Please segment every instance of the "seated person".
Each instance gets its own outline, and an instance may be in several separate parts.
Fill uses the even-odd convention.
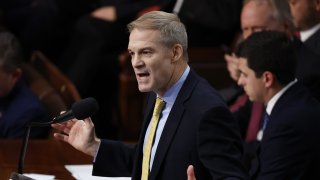
[[[223,97],[228,103],[231,111],[239,124],[241,134],[244,140],[244,152],[243,161],[249,170],[250,169],[252,158],[254,158],[258,131],[262,124],[264,108],[262,103],[258,102],[252,103],[242,88],[236,84],[240,74],[238,67],[239,58],[233,53],[231,54],[226,54],[225,58],[230,76],[235,82],[231,88],[228,88],[228,91],[221,92]],[[289,5],[287,1],[279,0],[245,0],[243,6],[241,13],[241,22],[242,36],[240,40],[245,40],[254,32],[265,30],[269,30],[285,32],[291,35],[293,31],[293,24],[291,18]]]
[[[317,100],[304,85],[300,79],[296,79],[295,71],[297,62],[296,55],[295,42],[284,33],[268,31],[252,34],[242,46],[239,51],[239,69],[241,73],[240,77],[238,81],[238,85],[242,86],[251,101],[256,101],[264,104],[266,112],[262,129],[258,136],[261,140],[259,150],[257,150],[257,159],[259,164],[253,164],[251,170],[253,179],[320,179],[320,153],[320,143],[319,139],[320,135],[319,131],[320,125],[319,121],[320,117],[320,104]]]
[[[265,179],[269,180],[284,179],[320,179],[320,143],[319,139],[320,135],[320,104],[317,100],[300,81],[295,76],[296,57],[294,47],[294,42],[284,33],[272,31],[264,31],[252,34],[240,47],[239,54],[239,69],[241,73],[238,81],[238,85],[242,86],[251,101],[256,101],[264,104],[266,111],[264,118],[263,129],[258,133],[261,140],[256,152],[257,157],[254,162],[250,171],[251,179]],[[189,180],[194,179],[191,165],[187,171]]]
[[[22,76],[22,69],[20,68],[20,64],[23,58],[19,43],[15,36],[8,32],[0,31],[0,138],[23,138],[26,130],[26,126],[31,122],[47,121],[48,120],[46,111],[37,97],[28,87]],[[44,138],[48,136],[49,131],[49,127],[47,128],[42,127],[33,129],[30,132],[30,138]]]

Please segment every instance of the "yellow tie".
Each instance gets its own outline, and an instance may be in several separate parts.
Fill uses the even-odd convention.
[[[159,120],[160,114],[165,104],[165,100],[164,102],[161,98],[157,98],[156,101],[155,107],[153,113],[152,119],[147,140],[145,144],[143,156],[142,171],[141,180],[148,180],[149,173],[150,157],[152,145],[156,128]]]

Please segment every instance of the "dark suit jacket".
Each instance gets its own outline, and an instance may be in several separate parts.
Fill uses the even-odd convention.
[[[319,56],[320,56],[320,29],[317,30],[317,31],[304,42],[308,48],[309,48],[315,53]]]
[[[270,115],[269,121],[265,130],[261,144],[259,156],[260,167],[258,173],[258,179],[273,180],[289,180],[298,179],[296,180],[313,179],[320,179],[320,130],[320,103],[311,96],[303,86],[298,83],[288,89],[280,98],[276,103]]]
[[[320,66],[320,56],[316,54],[309,48],[308,47],[307,42],[303,43],[299,40],[295,39],[294,42],[297,52],[296,77],[304,84],[314,97],[320,101],[320,70],[319,72]],[[320,31],[318,31],[319,37],[318,36],[320,44]],[[313,38],[316,35],[314,34]]]
[[[166,180],[170,179],[174,180],[183,179],[187,179],[186,172],[188,165],[193,164],[195,168],[197,179],[222,179],[226,178],[245,179],[247,173],[240,162],[242,147],[239,132],[237,125],[223,101],[216,91],[204,80],[198,76],[191,70],[187,78],[178,95],[169,115],[161,137],[158,146],[149,180],[161,179]],[[146,107],[145,119],[143,125],[142,132],[138,144],[134,146],[126,145],[119,142],[104,140],[102,142],[94,164],[93,175],[117,176],[132,176],[132,179],[141,179],[141,168],[143,152],[143,144],[145,133],[151,117],[155,101],[156,95],[152,92],[148,97]]]
[[[313,52],[303,43],[297,39],[293,39],[296,52],[297,56],[296,69],[296,76],[314,97],[320,101],[320,58]],[[240,131],[242,132],[242,136],[245,137],[251,114],[252,102],[248,101],[241,108],[233,113],[235,119],[239,122],[240,126]]]
[[[26,125],[31,122],[44,122],[49,121],[47,114],[43,106],[36,96],[27,86],[21,79],[18,82],[8,96],[0,99],[0,138],[23,138],[25,134],[26,129]],[[32,128],[30,132],[30,138],[44,138],[48,136],[49,131],[49,127],[41,127],[37,128]]]
[[[320,58],[313,52],[303,43],[297,39],[293,39],[295,48],[297,55],[296,76],[299,80],[317,100],[320,101]],[[238,121],[241,133],[243,138],[247,137],[246,136],[246,132],[248,131],[248,127],[252,112],[252,107],[253,103],[248,100],[245,105],[240,108],[235,112],[233,114],[236,120]],[[251,169],[251,163],[252,159],[255,155],[257,141],[247,142],[244,145],[244,163]],[[260,124],[263,124],[262,118]]]

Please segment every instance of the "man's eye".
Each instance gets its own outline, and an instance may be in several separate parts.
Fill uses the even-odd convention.
[[[151,55],[151,52],[149,51],[146,51],[142,52],[142,55]]]

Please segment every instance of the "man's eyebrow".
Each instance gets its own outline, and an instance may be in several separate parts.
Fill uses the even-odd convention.
[[[154,48],[150,46],[142,48],[141,47],[140,51],[147,50],[153,50]]]

